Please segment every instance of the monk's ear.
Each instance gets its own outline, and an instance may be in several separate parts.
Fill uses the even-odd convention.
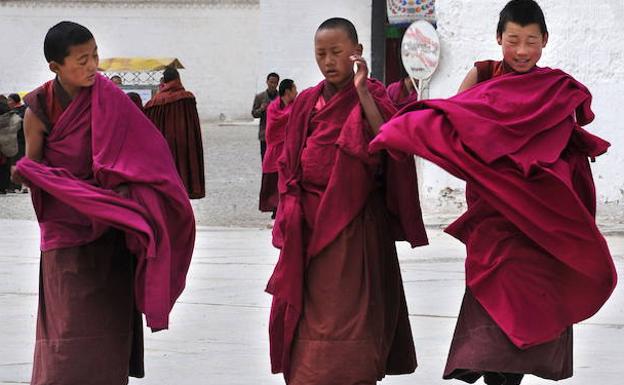
[[[52,62],[49,62],[49,69],[56,74],[58,74],[60,69],[59,66],[59,64],[54,61],[50,61]]]
[[[502,35],[497,35],[497,41],[498,45],[502,45]]]
[[[545,48],[547,44],[549,35],[547,34],[549,33],[545,33],[543,36],[542,48]]]
[[[363,45],[361,44],[357,44],[355,51],[355,52],[358,56],[362,56],[363,52]]]

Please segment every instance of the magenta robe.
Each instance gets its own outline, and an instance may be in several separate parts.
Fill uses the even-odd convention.
[[[547,68],[537,68],[526,74],[507,74],[479,84],[447,100],[430,100],[412,104],[384,126],[371,145],[372,150],[386,149],[415,154],[431,161],[467,182],[468,211],[445,230],[467,245],[466,282],[470,291],[513,344],[522,350],[557,339],[569,326],[594,315],[610,296],[616,284],[616,271],[606,242],[595,224],[595,191],[587,158],[597,156],[605,152],[609,144],[580,127],[593,121],[594,116],[590,108],[591,95],[586,88],[564,72]]]
[[[267,112],[266,139],[267,147],[266,152],[262,164],[263,173],[269,173],[278,172],[278,161],[283,149],[286,135],[286,128],[293,104],[292,102],[286,106],[282,106],[281,98],[277,98],[268,105]]]
[[[279,200],[278,177],[278,161],[283,149],[286,132],[286,127],[292,107],[292,103],[286,106],[282,106],[281,98],[277,98],[269,104],[266,113],[267,120],[266,125],[266,143],[267,147],[262,162],[262,178],[261,189],[259,199],[259,210],[265,212],[276,212]]]
[[[93,86],[82,90],[60,116],[51,133],[47,136],[41,164],[24,157],[17,165],[17,170],[32,188],[33,203],[40,225],[42,251],[85,245],[99,238],[112,227],[124,231],[128,249],[137,257],[137,270],[135,276],[135,295],[138,308],[145,314],[148,326],[155,330],[166,329],[173,304],[182,292],[193,249],[195,234],[194,216],[186,193],[166,143],[162,136],[154,126],[119,88],[99,74]],[[112,190],[121,185],[127,185],[130,196],[124,197]]]

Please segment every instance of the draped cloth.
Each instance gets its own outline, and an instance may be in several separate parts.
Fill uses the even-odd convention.
[[[595,222],[595,190],[587,158],[602,155],[610,144],[580,127],[592,122],[591,95],[584,86],[562,71],[545,68],[536,68],[525,74],[506,74],[481,83],[447,100],[428,100],[408,105],[391,121],[385,124],[370,146],[373,151],[385,149],[415,154],[431,161],[467,183],[468,210],[445,230],[467,246],[466,281],[470,293],[517,348],[527,349],[558,339],[571,325],[594,315],[610,296],[616,284],[616,273],[608,247]]]
[[[161,90],[146,104],[144,109],[145,113],[162,133],[168,144],[174,159],[176,167],[186,189],[190,199],[199,199],[205,197],[205,180],[203,147],[200,123],[196,105],[195,96],[190,92],[185,90],[180,80],[176,79],[165,84]]]
[[[280,257],[267,287],[273,298],[269,328],[272,372],[283,372],[286,380],[295,384],[328,383],[344,362],[354,367],[348,378],[334,377],[345,383],[375,380],[388,373],[406,373],[414,370],[416,362],[396,253],[394,240],[408,240],[412,246],[427,244],[419,203],[415,168],[413,158],[391,159],[380,154],[370,155],[367,146],[373,135],[363,113],[355,88],[351,85],[339,91],[325,102],[323,95],[326,85],[325,81],[301,93],[295,101],[287,127],[284,148],[280,161],[280,201],[273,236],[273,244],[281,249]],[[371,79],[367,85],[385,119],[390,118],[395,110],[382,85]],[[326,325],[325,337],[333,343],[322,344],[318,332]],[[355,338],[363,342],[361,349],[347,342]],[[354,320],[346,327],[340,324],[344,317]],[[344,307],[337,306],[341,297]],[[325,360],[315,360],[323,355]],[[296,339],[297,329],[301,338]]]
[[[41,248],[43,252],[85,245],[98,239],[112,227],[125,233],[127,249],[137,258],[134,291],[137,307],[145,314],[148,326],[155,330],[167,329],[170,310],[183,289],[194,245],[195,227],[193,212],[165,141],[153,125],[121,90],[98,74],[94,85],[81,91],[63,112],[47,114],[59,118],[46,138],[42,163],[25,158],[17,163],[17,170],[32,189],[33,203],[41,229]],[[127,197],[112,190],[123,185],[128,189]],[[33,97],[52,94],[49,92],[34,92]],[[49,83],[42,87],[51,87]]]

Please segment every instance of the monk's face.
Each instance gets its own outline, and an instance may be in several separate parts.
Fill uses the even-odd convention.
[[[69,54],[65,57],[62,64],[54,61],[50,62],[50,69],[57,74],[62,85],[65,87],[73,88],[88,87],[94,84],[99,61],[96,42],[92,39],[85,43],[71,46],[69,50]]]
[[[318,30],[315,36],[315,55],[318,66],[326,80],[338,89],[342,88],[352,81],[354,75],[352,55],[362,55],[362,46],[350,39],[346,31],[339,28],[331,28]]]
[[[497,41],[502,48],[504,61],[515,71],[521,73],[527,72],[533,68],[541,57],[542,50],[546,45],[548,39],[548,35],[542,33],[537,23],[530,24],[523,27],[513,22],[507,22],[503,34],[497,37]]]

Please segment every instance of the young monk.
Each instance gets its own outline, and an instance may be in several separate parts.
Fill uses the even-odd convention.
[[[172,67],[167,67],[163,72],[163,86],[153,98],[145,104],[144,112],[162,133],[168,143],[180,176],[186,188],[190,199],[200,199],[205,197],[205,184],[204,157],[200,122],[197,109],[195,96],[183,87],[178,70]]]
[[[148,326],[155,330],[167,329],[169,312],[183,289],[194,243],[194,216],[183,185],[177,173],[166,142],[154,126],[116,85],[97,73],[98,55],[96,41],[89,30],[76,23],[64,21],[52,27],[44,39],[44,53],[55,78],[28,94],[24,126],[26,138],[26,157],[17,163],[15,177],[31,187],[33,204],[40,224],[41,244],[40,289],[32,385],[55,384],[61,385],[80,384],[98,385],[127,384],[129,376],[142,377],[144,373],[141,312],[145,314]]]
[[[414,246],[427,244],[419,204],[415,168],[411,156],[401,160],[384,159],[381,154],[369,155],[368,145],[382,123],[393,115],[395,109],[382,84],[369,78],[367,65],[361,55],[363,50],[352,22],[341,18],[333,18],[321,23],[314,37],[316,62],[325,79],[316,86],[302,92],[295,100],[287,127],[283,153],[280,159],[280,199],[273,244],[281,248],[280,258],[266,290],[274,296],[269,328],[271,347],[272,372],[283,372],[287,384],[295,385],[309,384],[336,385],[374,384],[388,374],[402,374],[414,371],[416,360],[394,240],[406,239]]]
[[[262,184],[260,194],[259,210],[265,212],[272,212],[274,220],[279,199],[278,184],[278,160],[282,152],[283,147],[286,134],[286,126],[292,107],[292,103],[295,99],[297,95],[297,89],[293,80],[289,79],[283,79],[280,83],[278,88],[279,98],[270,103],[267,109],[266,136],[266,142],[267,146],[265,155],[262,164]]]
[[[398,110],[409,104],[418,100],[418,92],[414,86],[414,84],[409,76],[405,73],[403,77],[399,80],[388,85],[387,90],[390,98],[394,103]]]
[[[465,79],[458,95],[450,99],[419,102],[405,108],[402,114],[384,126],[371,146],[372,151],[384,148],[415,154],[430,160],[466,182],[467,212],[445,230],[467,245],[466,290],[444,374],[445,380],[454,378],[473,383],[483,376],[486,384],[520,384],[525,373],[556,381],[572,376],[572,325],[595,314],[609,297],[616,284],[616,273],[607,244],[595,224],[595,191],[588,159],[604,153],[610,144],[580,128],[592,121],[591,94],[584,86],[562,71],[536,66],[549,37],[542,11],[534,0],[512,0],[501,10],[497,33],[498,43],[502,46],[503,60],[498,62],[478,62]]]

